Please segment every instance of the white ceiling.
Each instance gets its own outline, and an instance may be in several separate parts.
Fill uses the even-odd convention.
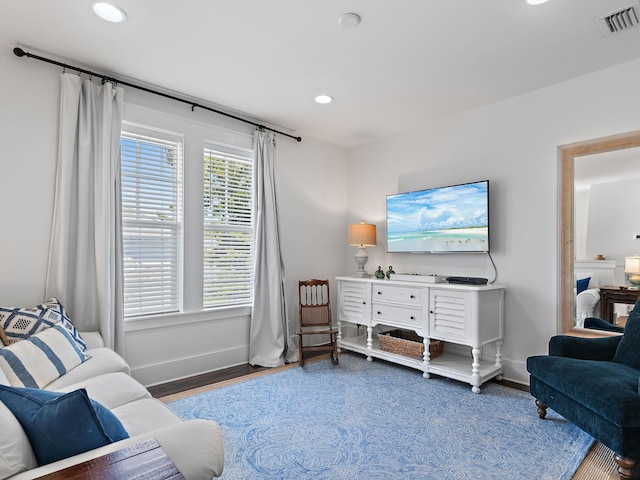
[[[0,45],[10,53],[15,45],[38,54],[48,53],[108,74],[136,79],[252,115],[261,121],[292,129],[296,135],[309,136],[349,148],[454,114],[567,80],[640,57],[640,26],[603,38],[593,19],[630,4],[634,0],[556,0],[534,7],[521,0],[115,0],[129,17],[124,24],[108,24],[93,15],[90,0],[0,0]],[[353,11],[363,18],[359,27],[348,29],[338,25],[339,15]],[[314,104],[314,95],[325,92],[336,98],[331,105]]]
[[[576,157],[574,168],[574,185],[577,190],[582,190],[594,184],[613,182],[640,178],[640,148],[630,148],[597,154]]]

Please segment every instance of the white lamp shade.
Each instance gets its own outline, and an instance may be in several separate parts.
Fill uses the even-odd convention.
[[[349,226],[348,239],[348,244],[351,246],[357,246],[361,247],[368,246],[376,246],[376,225],[372,224],[367,224],[363,221],[358,224],[352,224]]]
[[[640,256],[635,256],[633,257],[626,257],[625,260],[625,273],[634,274],[640,274]]]

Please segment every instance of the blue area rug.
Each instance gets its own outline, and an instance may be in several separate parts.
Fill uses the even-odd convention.
[[[593,442],[592,438],[550,410],[545,421],[538,418],[533,399],[528,393],[490,383],[483,385],[481,394],[473,394],[469,385],[440,377],[424,379],[420,372],[380,361],[366,362],[362,356],[342,354],[338,366],[322,360],[188,397],[167,404],[183,418],[212,418],[221,424],[225,447],[225,468],[222,478],[227,480],[278,479],[386,479],[437,480],[450,479],[569,480],[581,463]]]

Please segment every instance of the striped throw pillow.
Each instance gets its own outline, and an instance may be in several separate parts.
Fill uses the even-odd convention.
[[[7,378],[11,386],[35,388],[42,388],[51,382],[82,363],[89,358],[81,349],[65,327],[61,323],[25,339],[0,349],[0,366]]]

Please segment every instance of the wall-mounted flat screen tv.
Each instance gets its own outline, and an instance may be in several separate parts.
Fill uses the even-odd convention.
[[[489,252],[489,180],[475,182],[403,193],[387,196],[386,203],[387,253],[427,253],[462,252]]]

